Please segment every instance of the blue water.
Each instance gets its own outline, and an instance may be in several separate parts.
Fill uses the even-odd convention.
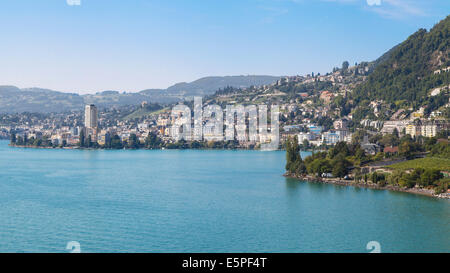
[[[382,252],[450,252],[450,202],[411,194],[302,182],[282,177],[285,152],[233,151],[179,151],[175,150],[155,151],[82,151],[10,148],[7,141],[0,141],[0,252],[67,252],[66,245],[68,241],[79,241],[82,252],[367,252],[366,245],[369,241],[379,241]]]

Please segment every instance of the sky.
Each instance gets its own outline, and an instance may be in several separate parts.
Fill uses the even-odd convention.
[[[21,88],[36,87],[83,94],[109,90],[133,92],[151,88],[165,88],[179,82],[190,82],[205,76],[250,75],[304,75],[312,72],[326,73],[346,60],[351,63],[374,60],[420,28],[429,29],[450,13],[450,0],[125,0],[0,0],[0,85],[13,85]]]

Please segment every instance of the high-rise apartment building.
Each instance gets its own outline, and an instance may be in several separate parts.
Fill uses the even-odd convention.
[[[96,106],[92,104],[85,106],[85,127],[91,129],[96,129],[98,125],[98,111]]]

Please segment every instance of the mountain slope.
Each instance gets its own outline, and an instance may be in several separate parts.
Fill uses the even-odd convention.
[[[167,89],[149,89],[134,93],[121,93],[117,91],[105,91],[94,94],[82,95],[60,92],[46,89],[36,88],[20,89],[13,86],[0,86],[0,113],[40,112],[41,113],[70,111],[83,109],[84,104],[92,103],[102,107],[108,107],[139,104],[144,101],[158,103],[171,103],[190,98],[194,96],[202,96],[213,93],[219,89],[228,86],[239,88],[254,85],[260,85],[269,84],[279,79],[279,77],[267,76],[228,76],[226,77],[205,77],[190,83],[179,83],[172,86]]]
[[[179,83],[172,86],[167,89],[167,93],[172,94],[184,94],[190,96],[197,95],[202,96],[212,94],[219,89],[222,89],[228,86],[231,86],[237,88],[243,88],[252,86],[258,86],[272,83],[278,80],[281,77],[267,76],[227,76],[223,77],[208,77],[202,78],[190,83]]]
[[[0,113],[42,112],[58,112],[82,109],[83,105],[84,105],[83,98],[77,94],[66,93],[45,89],[32,88],[22,89],[12,86],[0,86]]]
[[[449,47],[450,33],[450,15],[432,28],[429,32],[424,29],[421,29],[412,35],[405,41],[395,47],[386,54],[381,57],[378,64],[373,72],[365,83],[357,87],[353,95],[355,100],[358,102],[365,100],[382,100],[392,103],[401,100],[405,100],[415,107],[426,104],[431,90],[437,87],[450,85],[450,76],[448,72],[435,75],[434,71],[450,66],[450,51]]]
[[[281,77],[267,76],[228,76],[220,77],[214,76],[216,77],[205,77],[189,83],[178,83],[164,90],[158,89],[154,89],[144,90],[138,93],[152,96],[160,102],[172,102],[194,97],[195,96],[202,96],[214,94],[218,90],[229,86],[237,88],[244,88],[252,86],[257,86],[270,84],[278,80]]]

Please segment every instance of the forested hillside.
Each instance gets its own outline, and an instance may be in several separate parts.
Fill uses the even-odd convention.
[[[410,103],[410,106],[416,108],[422,105],[431,104],[441,96],[445,96],[444,94],[434,97],[430,96],[431,90],[439,87],[448,86],[450,83],[450,72],[435,73],[435,71],[446,68],[450,66],[450,52],[449,48],[450,28],[450,15],[428,31],[422,28],[412,35],[405,41],[392,49],[387,57],[380,61],[373,73],[369,76],[367,81],[356,88],[353,96],[355,101],[359,103],[364,100],[383,100],[389,103],[398,103],[403,100]]]

